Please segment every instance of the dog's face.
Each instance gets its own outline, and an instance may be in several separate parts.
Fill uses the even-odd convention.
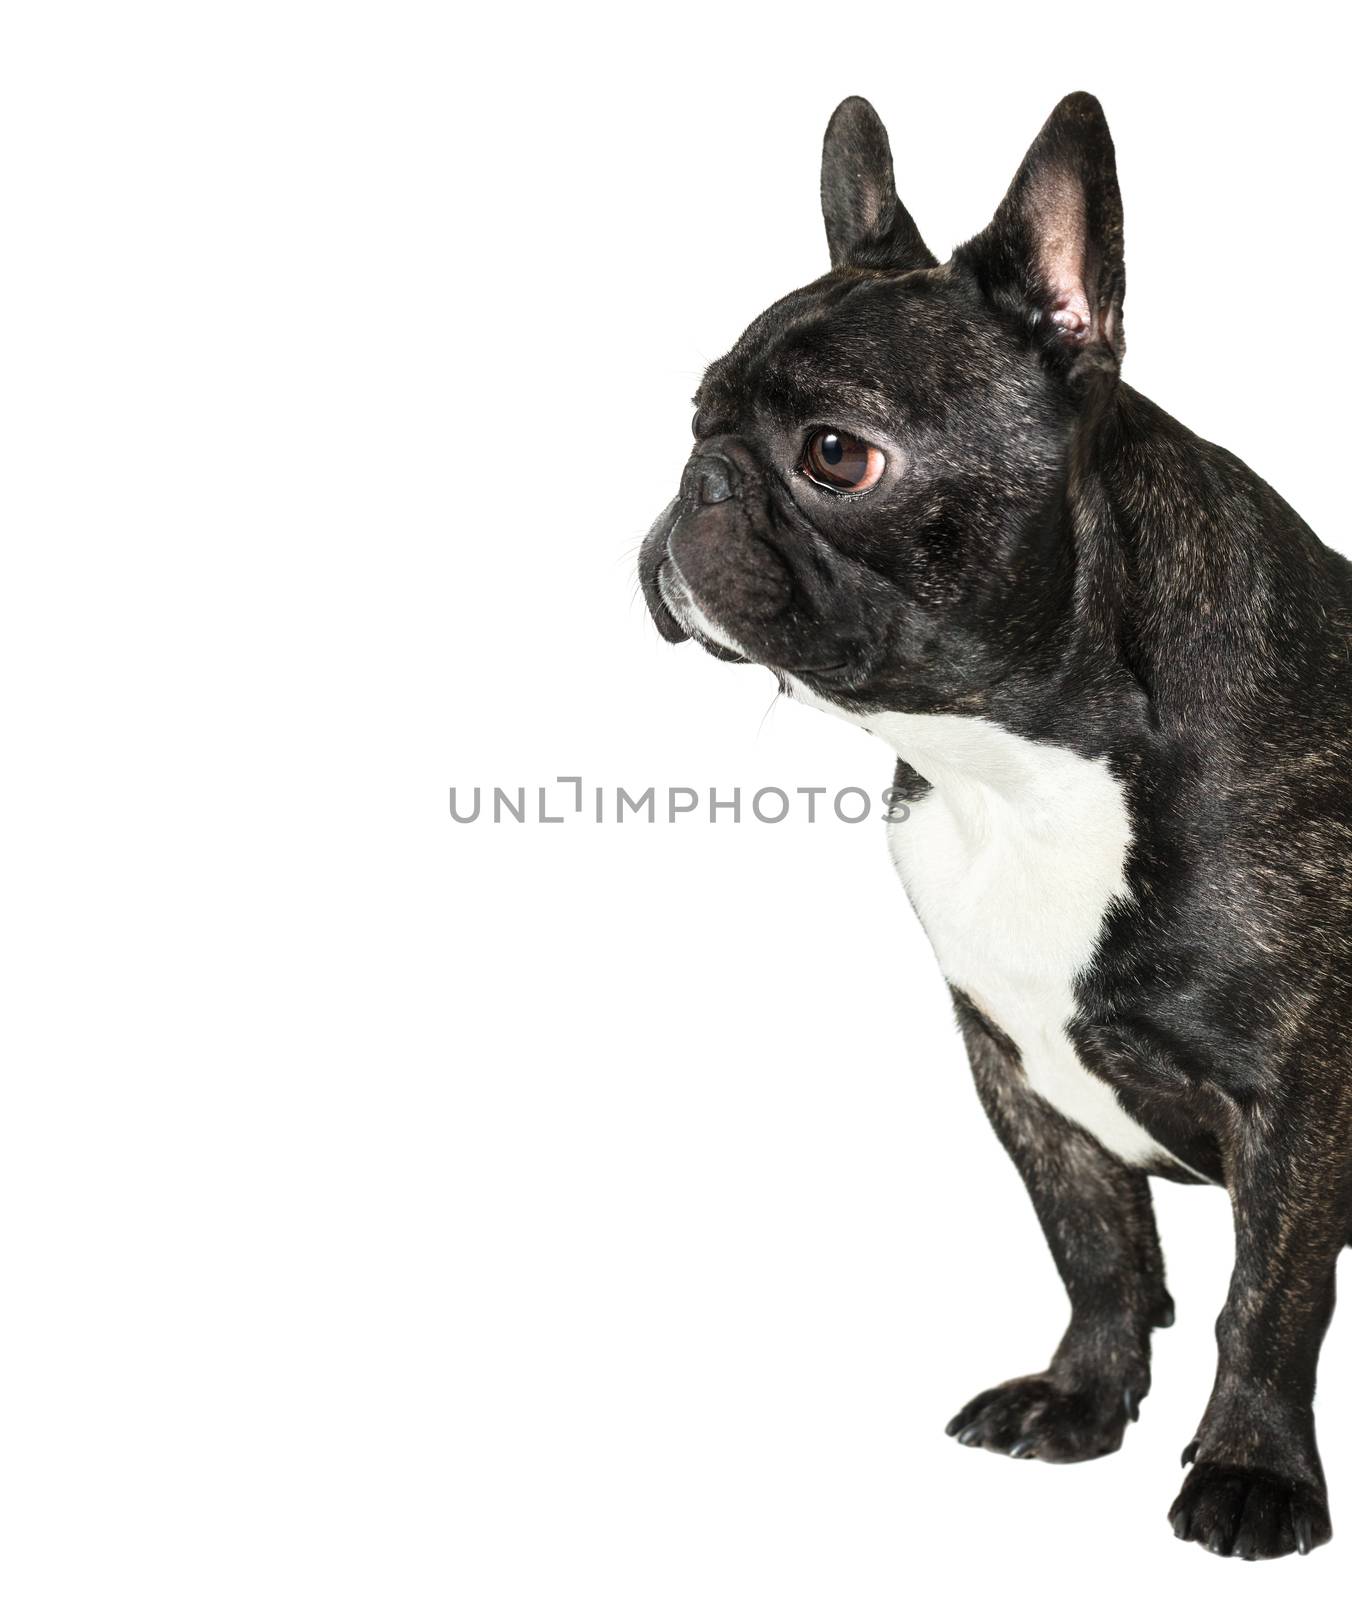
[[[1063,511],[1079,425],[1114,382],[1121,349],[1121,227],[1111,143],[1097,101],[1075,95],[1059,106],[1026,159],[992,225],[941,267],[930,254],[895,193],[886,133],[866,101],[848,100],[833,116],[824,146],[822,192],[832,272],[771,306],[705,375],[695,400],[695,444],[678,494],[646,539],[639,564],[644,590],[658,628],[673,642],[693,636],[717,655],[760,663],[851,709],[937,710],[960,703],[1009,670],[1011,652],[1037,652],[1069,611],[1075,572],[1073,535]]]

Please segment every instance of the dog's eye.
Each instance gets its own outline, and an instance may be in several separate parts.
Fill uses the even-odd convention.
[[[818,430],[807,440],[802,469],[809,478],[820,486],[842,493],[861,493],[873,487],[880,480],[887,460],[879,449],[856,437],[836,430],[823,428]]]

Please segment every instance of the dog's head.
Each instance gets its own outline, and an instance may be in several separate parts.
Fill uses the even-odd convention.
[[[1035,141],[989,227],[938,265],[897,196],[886,130],[867,101],[847,99],[830,120],[823,152],[822,202],[832,265],[829,274],[772,305],[706,373],[695,399],[695,444],[676,496],[644,542],[639,573],[656,626],[672,642],[693,636],[718,656],[759,662],[852,709],[932,710],[954,705],[1009,669],[1011,651],[1038,651],[1070,609],[1075,566],[1065,496],[1084,419],[1099,414],[1116,377],[1123,346],[1121,212],[1111,139],[1098,101],[1079,93],[1061,102]]]

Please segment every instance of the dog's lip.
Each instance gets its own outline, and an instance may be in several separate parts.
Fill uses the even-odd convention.
[[[684,588],[685,582],[674,559],[668,554],[659,564],[655,573],[655,582],[658,593],[668,613],[686,638],[693,639],[718,660],[747,665],[749,658],[706,636],[680,612],[680,592],[672,590],[666,575],[671,572]]]
[[[661,635],[670,643],[679,643],[689,639],[691,635],[671,605],[661,583],[662,570],[668,563],[669,558],[664,557],[651,572],[651,577],[641,578],[651,616]]]
[[[670,554],[663,556],[654,569],[653,586],[664,611],[687,638],[693,637],[687,625],[677,613],[669,588],[668,573],[675,568]]]

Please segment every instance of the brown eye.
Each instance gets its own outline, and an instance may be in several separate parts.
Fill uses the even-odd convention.
[[[887,460],[879,449],[851,435],[831,429],[819,429],[808,439],[803,464],[806,475],[818,485],[843,493],[860,493],[873,487],[880,480]]]

